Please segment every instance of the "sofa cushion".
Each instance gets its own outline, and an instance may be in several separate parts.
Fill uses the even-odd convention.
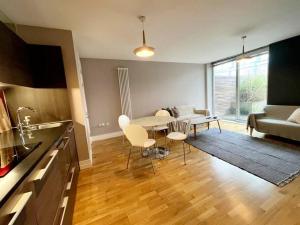
[[[179,116],[179,117],[181,116],[190,115],[194,113],[194,109],[195,107],[191,105],[184,105],[180,106],[176,106],[173,108],[177,109]]]
[[[287,120],[290,115],[298,108],[300,107],[298,106],[293,106],[275,105],[266,105],[264,109],[265,112],[267,117],[274,118],[278,119]]]
[[[261,119],[257,119],[256,121],[258,129],[261,132],[267,133],[278,136],[300,141],[300,124],[295,123],[285,120],[276,119],[272,118],[263,118]]]
[[[193,119],[201,117],[205,117],[205,115],[201,114],[191,114],[187,115],[183,115],[178,117],[177,120],[182,120]]]
[[[288,121],[293,122],[299,124],[300,124],[300,108],[297,109],[289,116]]]

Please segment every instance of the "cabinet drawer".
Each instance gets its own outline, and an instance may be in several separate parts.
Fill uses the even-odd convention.
[[[68,181],[65,188],[64,197],[63,197],[61,205],[58,212],[56,220],[55,225],[68,225],[72,224],[72,220],[74,207],[76,195],[77,185],[78,176],[79,172],[79,168],[77,164],[72,164],[69,172]]]
[[[60,150],[60,156],[58,160],[59,161],[59,165],[62,176],[65,180],[63,181],[66,181],[70,167],[71,161],[70,144],[70,140],[68,137],[64,137],[61,141],[59,145],[58,146],[59,152]]]
[[[38,166],[37,171],[32,175],[32,179],[36,192],[36,203],[37,207],[36,212],[37,221],[39,225],[48,225],[53,224],[54,219],[56,215],[60,202],[64,186],[64,179],[60,169],[59,160],[61,156],[61,152],[58,150],[50,150],[50,152],[46,155],[42,161]]]
[[[28,180],[26,179],[16,190],[10,197],[5,204],[1,207],[0,212],[0,225],[37,225],[35,213],[36,209],[35,200],[35,194],[33,189]]]
[[[76,143],[74,131],[74,127],[72,125],[67,131],[67,137],[69,138],[70,142],[70,151],[72,162],[73,163],[75,163],[75,161],[78,165],[78,157]]]

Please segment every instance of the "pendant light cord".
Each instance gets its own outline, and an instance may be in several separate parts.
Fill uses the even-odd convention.
[[[142,25],[143,41],[143,45],[146,45],[145,33],[144,28],[144,20],[146,19],[141,19]]]
[[[248,37],[246,36],[242,36],[243,45],[242,52],[243,56],[245,53],[245,47],[244,49],[245,39]]]

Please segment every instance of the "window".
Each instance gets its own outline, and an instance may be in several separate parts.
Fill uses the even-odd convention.
[[[214,96],[213,100],[214,108],[214,114],[218,115],[225,119],[232,120],[245,121],[249,113],[256,112],[261,112],[267,101],[267,85],[268,63],[268,53],[266,52],[253,56],[249,59],[245,61],[239,62],[237,60],[226,62],[213,66],[214,86]]]

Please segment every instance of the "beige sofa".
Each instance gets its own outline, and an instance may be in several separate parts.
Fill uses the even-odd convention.
[[[181,120],[197,118],[202,117],[209,116],[209,110],[205,109],[198,109],[194,106],[190,105],[184,105],[180,106],[176,106],[174,107],[177,112],[178,112],[177,119],[177,120]]]
[[[298,108],[300,108],[300,106],[293,106],[271,105],[267,105],[264,109],[264,113],[254,113],[249,115],[248,120],[247,128],[251,128],[250,129],[251,136],[254,128],[256,131],[265,133],[290,139],[300,141],[300,124],[295,123],[287,121],[288,117]]]

